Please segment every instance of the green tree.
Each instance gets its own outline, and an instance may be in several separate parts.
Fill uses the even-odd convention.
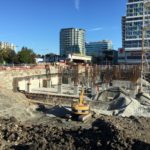
[[[27,47],[22,47],[21,51],[18,52],[18,59],[20,63],[23,63],[32,64],[36,62],[35,59],[36,55],[33,51],[32,49],[28,49]]]
[[[3,64],[4,62],[3,55],[2,54],[2,50],[0,50],[0,64]]]
[[[7,63],[14,63],[14,61],[16,56],[16,52],[13,50],[9,48],[5,48],[7,49],[2,49],[1,52],[1,57],[2,61],[5,61]]]

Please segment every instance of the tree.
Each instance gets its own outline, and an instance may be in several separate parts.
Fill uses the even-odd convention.
[[[31,64],[35,63],[36,61],[35,62],[36,55],[33,51],[32,49],[28,49],[27,47],[22,47],[21,51],[18,52],[18,58],[20,63],[24,63]]]
[[[0,64],[3,64],[4,61],[2,53],[2,50],[0,50]]]
[[[9,48],[4,48],[6,49],[2,49],[1,52],[1,57],[2,61],[5,61],[7,63],[14,63],[15,58],[16,56],[16,52],[13,50]]]
[[[40,54],[36,54],[36,58],[42,58],[42,55]]]

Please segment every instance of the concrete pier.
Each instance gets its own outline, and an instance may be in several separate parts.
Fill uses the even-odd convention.
[[[58,84],[58,93],[61,94],[62,92],[62,84]]]
[[[74,95],[78,95],[78,85],[74,85]]]

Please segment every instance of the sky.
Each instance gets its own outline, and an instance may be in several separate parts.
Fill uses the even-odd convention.
[[[17,46],[17,51],[21,49],[24,45],[25,46],[32,49],[37,53],[42,54],[51,53],[55,53],[59,54],[59,33],[61,28],[68,28],[73,27],[78,28],[82,28],[86,30],[86,42],[96,41],[103,40],[112,40],[115,50],[122,46],[121,29],[121,18],[125,13],[126,0],[0,0],[0,6],[1,4],[0,13],[0,41],[5,41],[13,43]]]

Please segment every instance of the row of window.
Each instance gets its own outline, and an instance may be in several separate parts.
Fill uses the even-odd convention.
[[[127,5],[127,16],[138,16],[143,14],[143,3],[138,3],[136,4],[131,4]]]
[[[138,21],[140,22],[127,22],[125,26],[125,35],[126,39],[133,39],[142,38],[142,21]],[[145,37],[146,38],[150,38],[150,30],[148,30],[147,32],[146,30]],[[146,20],[145,25],[150,25],[150,23],[148,20],[147,22]]]
[[[136,40],[138,41],[125,41],[124,45],[125,43],[125,48],[134,48],[132,47],[137,48],[142,47],[142,41],[140,40]],[[144,44],[145,47],[150,47],[150,40],[146,40]]]
[[[143,15],[143,3],[137,3],[135,4],[131,4],[127,5],[127,16],[139,16]],[[150,14],[150,8],[148,8],[150,7],[146,8],[145,12],[145,16],[146,15]]]

